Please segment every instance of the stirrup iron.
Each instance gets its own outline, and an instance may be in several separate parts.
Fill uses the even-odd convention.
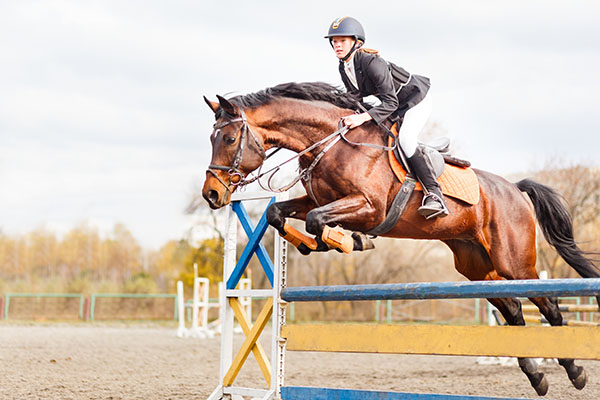
[[[435,193],[430,192],[423,197],[422,203],[418,210],[419,215],[424,217],[429,220],[429,219],[437,217],[445,217],[449,215],[449,211],[443,199]],[[426,208],[426,202],[431,199],[441,206],[441,209]]]

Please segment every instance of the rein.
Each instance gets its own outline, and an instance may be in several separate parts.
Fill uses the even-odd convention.
[[[287,160],[266,171],[261,173],[259,168],[259,174],[246,183],[250,183],[257,180],[259,185],[263,190],[267,190],[273,192],[283,192],[288,190],[301,180],[308,181],[310,186],[310,176],[313,169],[328,150],[342,138],[342,136],[350,129],[342,124],[341,120],[338,125],[338,129],[326,137],[313,144],[302,151],[296,154]],[[325,146],[308,167],[300,171],[299,175],[286,185],[279,188],[272,188],[271,181],[274,176],[280,169],[280,167],[300,157],[327,142],[331,142]],[[259,179],[268,174],[271,174],[267,182],[266,188]],[[282,148],[279,148],[271,153],[267,158],[271,156]],[[314,201],[314,196],[312,196]]]

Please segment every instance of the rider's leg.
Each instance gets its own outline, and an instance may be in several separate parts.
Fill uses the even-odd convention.
[[[418,209],[418,213],[426,218],[443,217],[447,216],[449,213],[444,201],[442,192],[439,184],[436,180],[435,174],[431,160],[422,147],[419,147],[414,154],[409,160],[414,172],[419,178],[421,182],[426,188],[428,193],[424,195],[422,206]]]
[[[409,158],[413,156],[418,146],[418,137],[422,132],[431,114],[432,106],[431,94],[429,92],[423,100],[405,113],[402,123],[399,129],[399,133],[398,137],[400,146],[405,154]]]
[[[440,217],[444,217],[448,215],[448,210],[445,204],[441,190],[436,178],[431,161],[418,145],[418,136],[422,131],[431,113],[432,107],[431,93],[428,93],[424,99],[418,104],[406,112],[401,126],[399,132],[399,143],[404,153],[409,159],[410,164],[417,176],[428,192],[425,196],[422,205],[419,209],[419,214],[427,218]]]

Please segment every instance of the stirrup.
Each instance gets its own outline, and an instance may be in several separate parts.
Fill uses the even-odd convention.
[[[418,214],[424,217],[429,220],[429,219],[437,217],[443,218],[449,215],[449,211],[442,198],[441,198],[436,194],[431,192],[423,197],[421,208],[420,206],[418,210]],[[426,207],[426,202],[430,199],[434,201],[442,207],[440,209],[434,208],[430,208]]]

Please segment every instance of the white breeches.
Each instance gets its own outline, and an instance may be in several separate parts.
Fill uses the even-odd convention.
[[[432,111],[432,102],[431,89],[422,101],[406,112],[404,119],[399,131],[399,143],[406,156],[409,157],[413,156],[416,150],[418,143],[418,138],[425,126],[429,118]]]

